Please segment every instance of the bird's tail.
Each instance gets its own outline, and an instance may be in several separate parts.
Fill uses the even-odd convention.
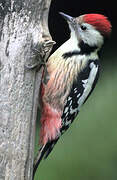
[[[34,161],[33,172],[33,176],[32,180],[34,180],[34,177],[37,169],[40,163],[43,158],[46,159],[51,152],[54,146],[57,142],[59,138],[55,139],[57,140],[53,140],[42,146],[39,151]]]

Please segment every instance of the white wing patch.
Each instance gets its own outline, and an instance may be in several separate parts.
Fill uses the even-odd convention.
[[[74,108],[70,107],[70,114],[76,113],[77,112],[77,108],[73,109]]]
[[[82,80],[83,86],[85,88],[87,84],[88,79],[84,80]]]
[[[91,70],[89,76],[90,77],[86,80],[84,80],[83,84],[84,82],[84,88],[85,88],[83,93],[81,97],[79,98],[78,103],[79,105],[78,110],[80,110],[80,108],[84,102],[90,92],[92,88],[93,83],[95,79],[98,69],[98,67],[96,67],[96,65],[94,63],[93,61],[90,65]]]
[[[77,99],[80,95],[80,92],[77,96]]]
[[[72,97],[70,97],[69,96],[68,101],[72,100]]]
[[[67,106],[64,111],[64,113],[67,113],[69,108]]]

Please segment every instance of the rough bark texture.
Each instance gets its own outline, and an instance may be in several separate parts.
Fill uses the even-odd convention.
[[[48,13],[51,0],[1,0],[0,3],[0,180],[31,180],[32,178],[34,144],[35,126],[35,122],[37,110],[37,104],[40,82],[41,76],[41,72],[36,72],[34,68],[34,70],[27,70],[24,65],[32,63],[37,55],[33,50],[34,48],[38,48],[40,43],[46,39],[50,38],[48,30]]]

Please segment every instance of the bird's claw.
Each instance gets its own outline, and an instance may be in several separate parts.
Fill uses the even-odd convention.
[[[44,40],[46,41],[39,43],[41,44],[37,45],[33,48],[32,49],[32,55],[30,56],[31,58],[31,62],[29,64],[25,64],[25,68],[31,70],[29,69],[39,68],[44,65],[46,64],[47,59],[54,44],[56,44],[56,42],[52,40]]]

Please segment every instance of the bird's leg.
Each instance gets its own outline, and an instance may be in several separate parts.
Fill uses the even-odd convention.
[[[30,58],[31,60],[30,64],[25,64],[26,69],[33,69],[35,68],[40,69],[41,66],[46,64],[47,59],[53,46],[56,42],[52,40],[46,40],[42,42],[37,45],[34,46],[36,47],[31,48],[32,50]]]

